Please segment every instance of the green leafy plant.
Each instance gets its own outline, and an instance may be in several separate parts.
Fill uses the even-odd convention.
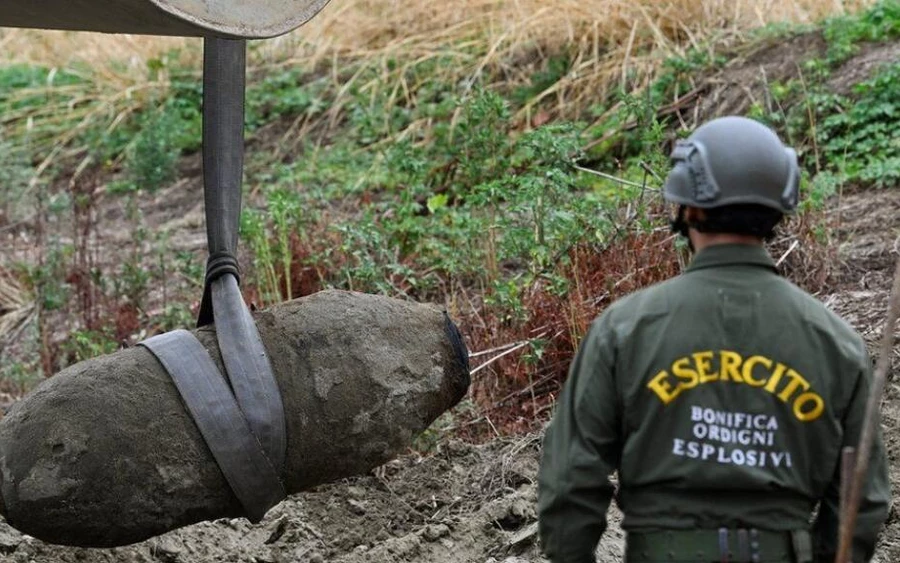
[[[70,365],[96,357],[114,352],[120,347],[109,330],[92,330],[80,329],[71,332],[61,347],[62,354],[67,360],[66,365]]]
[[[871,79],[855,86],[851,95],[834,101],[838,111],[831,112],[822,119],[819,129],[819,145],[826,161],[830,162],[834,171],[840,163],[840,172],[846,181],[854,181],[877,187],[896,186],[900,181],[900,137],[896,134],[900,124],[900,64],[893,63],[887,66]]]
[[[295,192],[278,187],[267,190],[267,210],[244,209],[241,219],[241,235],[251,248],[253,255],[253,263],[257,283],[261,291],[264,302],[273,303],[292,299],[292,273],[293,263],[292,238],[302,231],[304,216],[299,195]]]
[[[13,392],[23,394],[29,391],[37,384],[41,381],[42,377],[39,365],[32,363],[26,363],[18,361],[12,362],[3,362],[0,366],[0,386],[11,387]]]
[[[900,37],[900,2],[896,0],[880,0],[863,12],[829,18],[823,24],[823,33],[828,45],[827,59],[830,64],[834,65],[839,64],[858,52],[860,44],[867,42],[878,42]]]
[[[129,150],[126,164],[131,180],[138,189],[153,192],[175,179],[176,164],[181,152],[180,147],[175,143],[181,123],[178,114],[164,107],[152,114],[145,119],[134,143]]]

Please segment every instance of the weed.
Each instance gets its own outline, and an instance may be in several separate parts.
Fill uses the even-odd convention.
[[[293,66],[282,71],[264,74],[260,80],[250,80],[247,89],[246,121],[248,129],[251,131],[284,117],[306,116],[311,118],[322,114],[328,106],[321,92],[327,88],[327,82],[313,80],[305,83],[306,77],[304,71]]]
[[[894,186],[900,183],[900,142],[896,133],[900,123],[900,64],[894,63],[888,65],[871,79],[855,86],[851,95],[834,100],[837,110],[826,113],[820,124],[818,142],[825,160],[832,164],[832,169],[837,170],[836,166],[840,164],[840,174],[846,182],[857,182],[878,187]],[[818,111],[823,114],[821,106]]]
[[[900,178],[900,146],[894,133],[900,122],[900,65],[888,62],[870,79],[857,84],[847,96],[830,91],[825,80],[827,73],[822,75],[817,82],[805,85],[797,81],[773,89],[773,95],[782,102],[783,110],[764,120],[783,133],[791,145],[797,148],[800,156],[807,169],[825,176],[813,180],[813,184],[807,194],[812,197],[812,204],[821,203],[837,183],[843,184],[882,187],[896,185]]]
[[[181,124],[180,117],[173,111],[166,109],[172,106],[164,106],[162,109],[144,118],[137,136],[127,153],[126,166],[130,178],[136,188],[150,192],[154,192],[174,180],[176,172],[176,164],[181,151],[175,140]]]
[[[35,171],[27,159],[27,154],[20,145],[16,145],[5,138],[1,129],[0,131],[0,225],[21,219],[27,214],[27,207],[23,205],[22,196],[26,193],[29,181]]]
[[[48,251],[44,261],[35,265],[29,265],[26,271],[25,278],[27,286],[33,288],[40,310],[51,311],[62,309],[68,301],[70,287],[66,281],[67,277],[67,264],[74,250],[72,246],[55,241],[51,241],[48,247]]]
[[[0,389],[10,392],[15,395],[21,395],[26,393],[32,389],[42,379],[39,366],[22,362],[17,361],[0,364]]]
[[[278,262],[275,257],[275,250],[270,242],[270,231],[261,211],[251,209],[247,209],[242,213],[240,229],[241,236],[253,253],[253,263],[255,275],[255,284],[262,294],[263,303],[268,304],[279,302],[283,299],[276,269]]]
[[[97,331],[80,329],[70,333],[62,345],[61,350],[64,360],[64,367],[103,355],[110,354],[116,351],[120,347],[110,332],[105,330]]]
[[[866,10],[858,14],[848,14],[827,18],[823,24],[823,33],[828,44],[827,62],[832,66],[843,62],[859,51],[860,44],[867,42],[879,42],[900,37],[900,2],[896,0],[879,0]]]
[[[385,148],[377,158],[351,161],[363,175],[341,195],[330,193],[327,197],[341,197],[362,189],[372,195],[351,220],[331,225],[330,230],[340,236],[339,257],[323,248],[312,249],[310,255],[341,264],[329,283],[362,290],[410,293],[420,297],[434,291],[438,279],[449,276],[483,280],[489,286],[500,279],[500,269],[511,267],[537,277],[575,241],[585,236],[596,213],[597,198],[578,184],[575,163],[580,156],[577,124],[553,124],[515,135],[509,104],[496,92],[477,88],[454,104],[461,109],[455,125],[433,128],[427,145],[404,141]],[[261,214],[246,212],[244,228],[262,269],[266,294],[278,283],[274,266],[283,259],[286,237],[292,227],[285,217],[299,214],[299,199],[288,202],[284,191],[270,190],[267,197],[272,220],[264,225]],[[332,162],[313,161],[318,178],[310,167],[296,173],[308,184],[328,185],[332,176]],[[451,119],[443,105],[429,107],[435,115],[424,114],[435,121]],[[344,172],[348,161],[342,157],[339,164]],[[369,122],[355,125],[369,132]],[[287,274],[288,266],[282,266],[282,280]]]

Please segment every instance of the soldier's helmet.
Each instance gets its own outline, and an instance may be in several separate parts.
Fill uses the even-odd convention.
[[[672,203],[701,208],[712,208],[735,204],[758,204],[776,209],[784,214],[792,214],[796,209],[799,197],[799,180],[800,174],[796,152],[783,144],[775,132],[755,120],[737,116],[728,116],[714,119],[704,124],[686,139],[678,141],[670,157],[673,165],[664,185],[664,197]]]

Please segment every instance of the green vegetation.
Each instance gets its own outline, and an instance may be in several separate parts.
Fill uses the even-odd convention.
[[[795,77],[785,82],[772,81],[763,96],[771,101],[768,107],[756,101],[747,113],[775,128],[799,153],[806,170],[803,186],[806,210],[821,209],[825,202],[840,186],[881,188],[897,186],[900,175],[900,142],[895,132],[900,124],[900,63],[890,53],[872,62],[871,76],[839,93],[832,77],[848,59],[866,49],[875,49],[880,43],[900,39],[900,1],[885,0],[858,14],[827,18],[820,27],[774,25],[756,34],[765,45],[774,38],[782,40],[795,34],[821,34],[825,44],[823,55],[799,61],[802,66]],[[625,161],[643,155],[648,145],[642,139],[659,107],[696,87],[696,78],[714,73],[728,60],[728,56],[703,49],[693,49],[684,58],[668,58],[661,74],[637,100],[632,93],[624,93],[620,107],[595,127],[599,131],[621,128],[624,124],[635,123],[634,127],[609,138],[598,148],[602,151],[614,148]],[[662,117],[663,127],[682,135],[676,119]]]
[[[338,236],[340,256],[329,256],[335,249],[306,240],[314,252],[310,259],[324,261],[324,270],[334,271],[328,282],[368,291],[391,291],[399,286],[418,292],[433,290],[440,279],[450,275],[466,278],[482,276],[488,285],[496,280],[500,263],[515,262],[535,274],[566,246],[582,239],[598,212],[601,197],[579,188],[573,167],[578,153],[577,131],[570,125],[547,126],[513,138],[508,104],[494,92],[480,91],[453,103],[460,111],[456,128],[435,126],[427,142],[398,141],[378,149],[365,146],[370,124],[361,124],[358,137],[340,150],[303,161],[275,184],[295,186],[301,177],[304,188],[294,205],[297,210],[322,209],[329,198],[353,195],[364,199],[352,216],[329,222],[325,230]],[[283,241],[286,223],[279,212],[285,199],[283,189],[273,189],[268,197],[275,234],[267,239]],[[351,165],[356,167],[354,184],[334,185],[334,174],[347,174]],[[424,114],[424,119],[450,120],[439,105],[434,115]]]
[[[602,300],[620,290],[622,280],[596,275],[597,266],[583,257],[604,255],[612,271],[647,249],[632,241],[667,231],[658,190],[666,171],[668,143],[687,132],[674,111],[661,111],[702,86],[703,75],[722,70],[733,54],[714,41],[666,58],[650,79],[633,68],[571,117],[557,107],[564,83],[584,68],[580,53],[560,48],[542,53],[525,78],[510,79],[509,64],[490,61],[463,78],[458,70],[461,61],[485,56],[468,45],[370,60],[355,58],[314,69],[275,65],[250,69],[246,104],[247,151],[245,207],[241,223],[244,288],[259,307],[328,286],[448,303],[456,317],[484,325],[470,334],[475,348],[521,340],[529,343],[518,360],[502,366],[518,386],[534,391],[539,382],[563,378],[566,358]],[[37,298],[42,320],[54,314],[66,324],[66,343],[42,354],[59,357],[43,366],[47,372],[138,339],[138,327],[161,331],[190,324],[202,281],[203,251],[169,252],[167,235],[144,223],[135,208],[173,186],[181,167],[200,147],[201,82],[192,53],[175,50],[146,62],[146,83],[126,90],[99,81],[96,69],[56,69],[20,64],[0,68],[0,209],[7,222],[34,220],[49,227],[39,232],[40,257],[29,264],[0,264],[18,272]],[[826,47],[821,57],[803,62],[799,76],[770,83],[763,102],[750,105],[749,114],[769,123],[798,148],[804,163],[805,212],[815,214],[841,186],[888,188],[900,183],[900,65],[895,61],[849,90],[838,93],[829,81],[836,70],[866,45],[900,36],[900,2],[884,0],[862,13],[827,19],[820,29]],[[102,257],[90,249],[96,235],[100,197],[106,206],[123,208],[131,239]],[[757,42],[790,35],[798,29],[778,25],[753,35]],[[581,309],[572,296],[579,291],[602,297]],[[516,387],[498,386],[489,393],[517,395]],[[21,387],[22,375],[10,367],[4,373]],[[36,338],[46,343],[46,320]],[[547,311],[572,306],[551,319]]]
[[[858,52],[862,44],[882,42],[900,37],[900,3],[895,0],[883,0],[876,3],[869,9],[860,14],[836,16],[826,19],[823,25],[823,34],[828,44],[827,62],[832,66],[845,61]]]
[[[768,115],[758,112],[758,116],[776,126],[799,148],[804,161],[813,177],[810,182],[807,206],[819,206],[841,186],[885,188],[897,186],[900,175],[900,143],[895,133],[900,116],[900,63],[891,55],[870,62],[875,67],[870,77],[839,92],[832,76],[852,56],[858,54],[864,48],[875,49],[879,43],[900,38],[900,1],[888,0],[875,4],[871,9],[856,16],[842,16],[829,19],[824,23],[822,32],[826,45],[825,56],[805,61],[802,76],[783,84],[774,84],[772,94],[781,109]]]
[[[856,85],[849,96],[841,96],[824,103],[834,105],[834,110],[824,116],[819,129],[817,140],[822,151],[821,158],[828,164],[827,169],[840,175],[842,181],[849,183],[860,183],[880,188],[897,186],[900,181],[900,137],[897,133],[897,126],[900,121],[900,62],[895,62],[887,65],[883,71],[871,79]],[[822,106],[816,109],[822,114]]]

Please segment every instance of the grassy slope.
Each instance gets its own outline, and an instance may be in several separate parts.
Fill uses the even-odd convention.
[[[677,272],[678,252],[666,231],[656,188],[665,172],[667,146],[690,127],[690,117],[709,111],[713,78],[752,65],[761,48],[802,32],[814,37],[792,71],[764,84],[741,110],[773,124],[801,150],[806,166],[806,212],[779,244],[803,243],[787,263],[812,290],[827,282],[827,272],[809,267],[828,249],[828,226],[818,214],[831,194],[846,186],[889,187],[900,177],[900,149],[891,133],[898,120],[897,63],[839,95],[828,81],[861,46],[897,39],[900,11],[897,0],[882,1],[860,15],[831,19],[822,27],[754,27],[791,17],[801,25],[830,14],[831,2],[758,3],[684,3],[562,2],[549,11],[538,2],[481,2],[444,10],[422,1],[397,10],[388,2],[335,4],[300,33],[252,46],[248,105],[247,207],[242,226],[247,296],[260,306],[331,286],[444,302],[462,324],[472,351],[495,350],[472,358],[478,372],[471,400],[456,413],[472,432],[519,429],[541,418],[587,324],[612,298]],[[167,234],[140,215],[154,195],[195,172],[199,132],[198,43],[188,40],[107,37],[15,31],[0,38],[18,55],[0,69],[1,229],[37,242],[0,260],[0,309],[9,310],[0,340],[4,386],[15,395],[34,383],[34,375],[139,340],[141,328],[159,332],[191,323],[203,254],[171,251]],[[121,248],[109,248],[102,222],[111,217],[135,234]],[[91,68],[86,62],[114,50],[130,56]]]

